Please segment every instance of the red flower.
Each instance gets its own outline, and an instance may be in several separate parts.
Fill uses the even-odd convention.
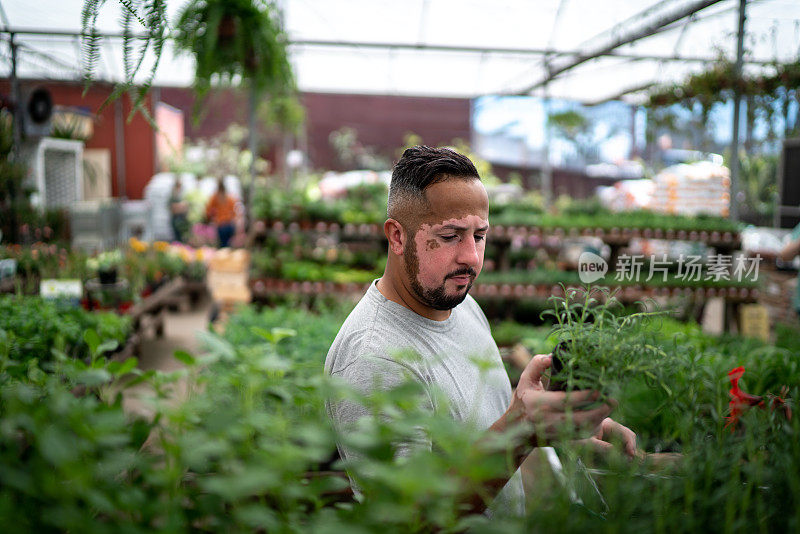
[[[742,390],[739,386],[739,380],[745,372],[745,368],[741,366],[731,370],[727,375],[730,377],[731,387],[729,394],[731,398],[729,405],[730,412],[726,419],[725,429],[730,425],[732,432],[745,408],[753,406],[758,406],[765,409],[766,405],[763,396],[752,395]],[[771,409],[781,408],[787,420],[791,421],[792,415],[791,406],[784,400],[788,393],[788,388],[784,385],[781,391],[781,396],[767,394],[768,403]]]
[[[728,374],[730,378],[731,386],[729,393],[731,399],[729,403],[730,413],[726,418],[726,422],[725,429],[729,426],[734,429],[745,407],[756,406],[763,406],[763,400],[761,396],[752,395],[743,391],[739,386],[739,380],[745,372],[745,368],[741,366],[731,370]]]

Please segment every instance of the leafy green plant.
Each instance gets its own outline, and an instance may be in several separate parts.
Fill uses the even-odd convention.
[[[23,213],[29,213],[33,212],[30,202],[31,189],[23,185],[28,171],[26,166],[12,157],[14,139],[13,122],[11,113],[3,109],[0,113],[0,207],[0,229],[5,237],[6,242],[17,242],[19,226],[21,222],[18,217]]]
[[[619,314],[609,300],[604,304],[570,296],[552,301],[553,339],[572,340],[574,363],[566,367],[573,386],[594,388],[620,401],[614,417],[636,431],[647,452],[671,450],[682,454],[670,468],[659,467],[651,456],[642,462],[593,457],[570,441],[554,443],[563,467],[561,479],[539,472],[525,517],[489,517],[460,509],[462,496],[506,469],[485,447],[507,450],[518,437],[506,434],[488,445],[477,443],[475,429],[452,419],[445,404],[436,414],[420,408],[420,384],[409,383],[391,391],[366,396],[323,376],[324,356],[350,307],[303,309],[298,307],[244,308],[233,314],[223,335],[204,334],[204,352],[174,354],[187,367],[172,373],[136,372],[129,363],[109,362],[102,357],[108,336],[81,332],[88,356],[84,362],[68,350],[56,352],[44,371],[29,358],[19,360],[0,350],[0,527],[5,531],[145,532],[160,531],[291,532],[372,531],[401,532],[451,531],[496,532],[545,531],[572,532],[693,532],[705,530],[795,531],[800,524],[798,422],[770,409],[745,412],[736,431],[725,428],[729,369],[744,364],[747,392],[762,393],[789,385],[788,401],[797,398],[800,366],[791,349],[738,338],[718,339],[657,313]],[[325,415],[325,400],[363,402],[368,414],[356,427],[338,435]],[[345,467],[332,457],[336,438],[360,453],[347,467],[364,492],[359,502],[347,494],[348,480],[326,471]],[[148,419],[125,413],[118,392],[128,383],[152,389]],[[394,443],[414,436],[421,427],[427,429],[434,450],[421,449],[404,458],[394,458]],[[180,381],[188,395],[169,399],[168,391]],[[509,338],[528,338],[528,330],[511,324]],[[789,327],[782,336],[791,347]],[[74,395],[80,385],[88,394]]]
[[[768,155],[751,155],[741,154],[740,158],[741,180],[740,190],[745,193],[745,206],[748,212],[744,216],[749,216],[755,224],[767,225],[771,223],[772,216],[775,210],[777,194],[777,178],[779,159],[778,154]]]
[[[528,213],[523,210],[507,210],[492,219],[492,224],[512,226],[534,226],[548,229],[555,228],[573,229],[590,228],[600,228],[606,230],[614,228],[650,229],[698,231],[738,232],[740,228],[739,224],[720,217],[706,216],[685,216],[661,214],[644,210],[614,213],[593,206],[591,215],[580,209],[575,213],[552,214]]]
[[[1,296],[0,301],[0,337],[3,354],[11,360],[41,362],[52,361],[53,349],[83,360],[91,356],[92,348],[86,341],[84,332],[91,330],[104,341],[113,342],[114,346],[103,345],[105,351],[113,350],[125,343],[129,335],[131,327],[129,318],[111,313],[90,313],[66,303],[42,299],[38,297],[14,296]]]
[[[364,184],[350,189],[344,197],[335,199],[313,198],[309,195],[309,191],[298,188],[285,189],[277,188],[266,188],[257,192],[253,206],[253,213],[256,218],[272,222],[317,221],[358,224],[382,224],[386,217],[387,187],[382,183]]]

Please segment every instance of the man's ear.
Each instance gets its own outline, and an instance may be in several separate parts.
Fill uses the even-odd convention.
[[[390,251],[396,255],[401,256],[404,254],[407,236],[404,228],[397,220],[389,218],[384,222],[384,232],[388,242]]]

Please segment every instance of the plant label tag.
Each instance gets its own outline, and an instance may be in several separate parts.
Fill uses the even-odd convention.
[[[742,305],[740,309],[740,328],[742,336],[757,338],[765,341],[769,341],[769,320],[767,308],[760,304],[749,304],[747,305]]]
[[[8,278],[14,277],[16,273],[17,263],[16,259],[2,259],[0,262],[0,280]]]
[[[62,280],[56,279],[45,279],[40,282],[40,297],[47,299],[61,299],[80,300],[83,295],[83,288],[81,280],[73,279]]]

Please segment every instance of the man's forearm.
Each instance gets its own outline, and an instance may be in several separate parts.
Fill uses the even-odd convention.
[[[497,448],[491,444],[494,438],[493,434],[504,434],[513,424],[519,424],[519,417],[506,412],[491,426],[477,444],[478,448],[484,448],[486,454],[502,456],[507,468],[502,474],[495,478],[483,481],[479,487],[464,495],[463,503],[467,505],[464,514],[482,513],[490,502],[494,500],[497,495],[508,482],[535,446],[533,438],[515,444],[510,448]]]
[[[787,262],[793,260],[800,252],[800,239],[789,242],[782,250],[779,255],[780,259]]]

